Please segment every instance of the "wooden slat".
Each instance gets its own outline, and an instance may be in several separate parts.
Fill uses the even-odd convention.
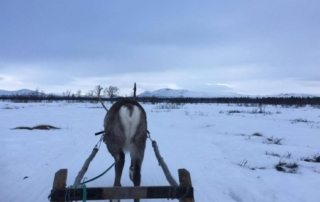
[[[67,173],[67,169],[61,169],[55,173],[55,175],[53,185],[53,190],[60,189],[64,189],[66,187]],[[50,202],[60,202],[65,200],[63,199],[55,199],[51,198]],[[53,193],[54,192],[51,192],[51,197]]]
[[[192,187],[192,184],[190,174],[188,170],[184,169],[180,169],[178,170],[179,176],[179,180],[181,188],[182,187]],[[183,196],[180,200],[180,202],[194,202],[193,189],[192,192],[189,196],[187,195]],[[187,190],[188,192],[191,190]]]
[[[166,198],[169,199],[178,199],[182,197],[193,198],[193,187],[167,186],[156,186],[154,187],[116,187],[94,188],[87,188],[87,200],[94,200],[117,199],[147,199],[145,198],[154,199]],[[83,188],[78,188],[74,189],[56,189],[52,191],[51,200],[56,201],[62,201],[66,199],[71,201],[76,200],[82,200],[82,196]]]

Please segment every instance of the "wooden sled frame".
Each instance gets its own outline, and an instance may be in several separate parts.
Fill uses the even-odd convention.
[[[194,202],[193,188],[192,186],[190,174],[186,169],[180,169],[178,170],[180,186],[150,186],[128,187],[95,187],[93,188],[87,187],[84,189],[80,187],[78,188],[66,188],[67,174],[67,169],[61,169],[55,173],[52,191],[51,189],[50,201],[53,202],[74,201],[83,199],[83,192],[86,191],[86,200],[96,200],[119,199],[179,199],[180,202]]]

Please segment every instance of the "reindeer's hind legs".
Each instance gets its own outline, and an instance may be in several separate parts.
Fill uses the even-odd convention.
[[[115,177],[114,186],[121,186],[121,178],[124,165],[125,160],[125,156],[123,152],[122,151],[120,152],[116,155],[114,156],[115,162]]]
[[[132,181],[135,187],[136,186],[140,186],[141,180],[141,162],[142,164],[141,160],[137,159],[133,159],[131,160],[130,173],[130,178]]]

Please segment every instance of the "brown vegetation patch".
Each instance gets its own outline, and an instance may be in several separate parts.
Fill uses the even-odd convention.
[[[275,164],[275,168],[277,171],[289,173],[296,173],[299,167],[300,166],[296,163],[295,162],[291,163],[286,162],[282,161],[278,161],[280,162],[276,165]]]
[[[320,163],[320,155],[315,155],[312,157],[303,158],[303,160],[307,162]]]
[[[48,130],[57,129],[61,129],[57,127],[51,125],[41,124],[42,125],[33,126],[35,127],[21,126],[13,128],[13,130]]]

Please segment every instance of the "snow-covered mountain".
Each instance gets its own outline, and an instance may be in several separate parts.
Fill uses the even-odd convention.
[[[165,89],[161,89],[153,91],[146,91],[138,95],[140,97],[161,97],[170,98],[189,97],[194,98],[196,97],[200,98],[217,97],[231,97],[238,96],[240,95],[235,93],[229,92],[214,92],[210,93],[204,92],[193,91],[182,89],[175,89],[163,88]]]
[[[4,90],[0,90],[0,96],[5,96],[20,95],[27,95],[34,94],[37,92],[32,90],[26,89],[19,89],[21,90],[12,91]]]
[[[320,95],[312,94],[306,94],[300,93],[302,94],[294,93],[281,93],[283,94],[278,94],[274,96],[271,97],[285,97],[283,98],[290,97],[319,97]]]

